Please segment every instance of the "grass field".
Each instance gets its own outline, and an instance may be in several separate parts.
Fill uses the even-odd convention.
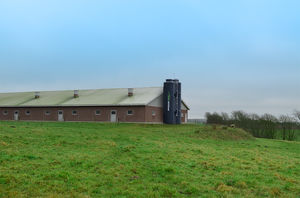
[[[208,126],[192,125],[171,126],[161,125],[78,123],[0,122],[0,197],[163,197],[289,197],[300,197],[300,142],[290,142],[277,140],[255,139],[242,130],[236,129],[220,129],[214,130]]]

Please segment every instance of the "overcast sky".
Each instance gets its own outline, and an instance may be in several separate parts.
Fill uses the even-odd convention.
[[[282,114],[292,113],[294,109],[300,109],[300,0],[211,0],[207,1],[193,0],[87,0],[83,1],[69,0],[1,0],[0,8],[0,92],[99,88],[161,86],[166,78],[179,78],[183,84],[183,98],[191,108],[190,117],[196,118],[203,117],[205,112],[243,110],[248,112]]]

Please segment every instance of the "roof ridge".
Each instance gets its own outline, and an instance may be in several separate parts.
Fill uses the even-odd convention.
[[[58,90],[39,90],[25,91],[9,92],[0,92],[0,94],[13,94],[20,93],[20,94],[24,93],[28,93],[43,92],[62,92],[78,90],[81,91],[85,91],[102,90],[109,90],[122,89],[126,89],[130,88],[137,89],[154,88],[164,88],[161,86],[154,86],[152,87],[136,87],[120,88],[105,88],[89,89],[74,89]]]

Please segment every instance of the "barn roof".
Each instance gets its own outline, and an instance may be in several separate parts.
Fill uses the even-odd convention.
[[[134,96],[128,97],[128,88],[105,89],[83,90],[79,90],[79,98],[74,98],[74,90],[58,91],[40,91],[40,98],[35,99],[35,92],[4,93],[0,93],[0,106],[3,107],[25,107],[52,106],[130,106],[147,105],[156,98],[163,94],[163,87],[151,87],[147,88],[134,88]]]

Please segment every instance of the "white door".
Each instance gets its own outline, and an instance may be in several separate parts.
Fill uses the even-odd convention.
[[[64,111],[60,110],[58,112],[58,121],[64,121],[63,112]]]
[[[19,120],[19,111],[15,111],[14,114],[14,120],[17,121]]]
[[[116,122],[117,120],[117,111],[116,110],[112,110],[111,113],[110,118],[111,122]]]
[[[189,122],[188,121],[188,115],[189,114],[185,113],[185,123]]]

